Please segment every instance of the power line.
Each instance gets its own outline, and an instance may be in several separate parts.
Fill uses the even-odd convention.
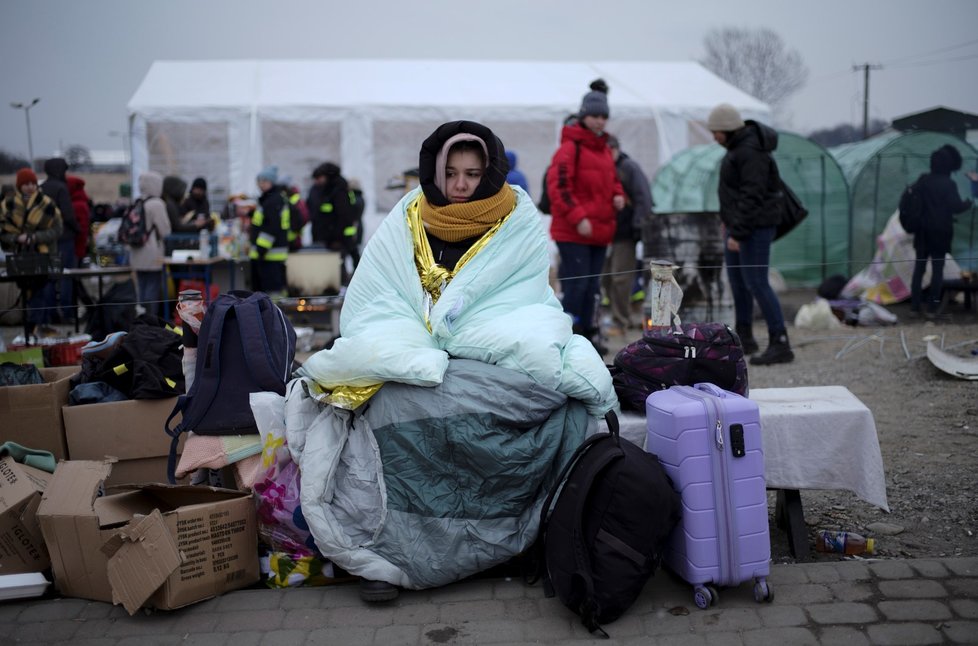
[[[903,64],[904,65],[888,66],[895,69],[904,69],[916,67],[927,66],[936,64],[953,62],[966,60],[970,60],[978,58],[978,54],[972,54],[972,55],[950,58],[933,60],[924,62]]]
[[[885,61],[881,64],[889,66],[906,62],[922,57],[954,50],[969,46],[974,44],[978,44],[978,39],[977,39],[933,50],[899,58],[888,61]]]
[[[922,57],[966,47],[974,44],[978,44],[978,39],[912,55],[881,62],[880,64],[888,67],[893,66],[905,67],[902,64]],[[814,83],[834,78],[848,74],[854,70],[850,69],[836,71],[827,73],[814,78],[810,79],[809,83]],[[973,58],[978,57],[978,54],[958,58],[942,59],[921,63],[919,65],[926,65],[935,64],[939,62],[951,62],[959,60],[967,60]]]

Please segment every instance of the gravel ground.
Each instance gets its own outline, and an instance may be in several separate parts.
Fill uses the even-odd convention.
[[[882,327],[845,327],[834,330],[805,330],[788,327],[796,360],[789,364],[748,368],[751,388],[841,385],[853,392],[874,414],[885,471],[890,514],[862,501],[846,491],[801,491],[801,495],[811,546],[817,529],[850,530],[876,539],[878,558],[910,558],[978,556],[978,381],[961,380],[936,369],[926,357],[926,337],[934,335],[949,353],[978,360],[978,312],[953,303],[948,306],[950,321],[937,324],[909,319],[909,305],[901,304],[886,308],[899,317],[899,324]],[[771,492],[772,556],[777,563],[792,563],[785,534],[773,525],[774,496]],[[795,290],[781,295],[783,308],[790,324],[799,306],[815,299],[814,290]],[[754,330],[763,350],[766,345],[766,329],[762,321],[755,321]],[[840,557],[812,551],[809,556],[815,560],[836,559]],[[614,358],[614,347],[605,356],[609,362]]]

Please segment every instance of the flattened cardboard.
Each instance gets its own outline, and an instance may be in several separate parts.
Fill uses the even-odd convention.
[[[120,488],[117,493],[96,497],[102,483],[108,478],[112,466],[109,462],[71,461],[60,464],[43,497],[38,516],[50,557],[56,588],[64,595],[123,604],[130,613],[142,605],[163,609],[174,609],[255,583],[259,578],[255,508],[249,493],[209,487],[155,484],[134,485]],[[148,559],[169,559],[159,527],[165,528],[178,558],[177,567],[146,598],[147,588],[169,569],[170,560],[148,566]],[[146,582],[133,580],[132,576],[149,578]],[[155,512],[160,520],[150,520]],[[146,577],[150,566],[154,575]]]
[[[50,565],[49,555],[42,536],[36,514],[43,492],[51,478],[51,474],[16,462],[10,457],[0,459],[0,575],[8,575],[41,572]]]
[[[67,459],[69,454],[65,436],[65,428],[61,408],[67,403],[71,376],[78,372],[78,366],[39,369],[45,383],[28,385],[0,387],[0,418],[3,422],[0,432],[0,442],[13,441],[27,448],[44,450],[53,453],[56,460]]]
[[[176,398],[151,400],[135,400],[64,407],[63,411],[68,450],[73,460],[102,460],[109,456],[116,458],[117,462],[106,484],[112,486],[120,484],[166,482],[166,467],[171,439],[165,432],[164,425],[176,402]],[[178,413],[173,423],[178,423],[181,418]]]
[[[123,605],[132,616],[182,563],[174,541],[158,509],[154,509],[149,515],[133,521],[114,535],[101,549],[108,557],[108,579],[113,592],[113,603]]]

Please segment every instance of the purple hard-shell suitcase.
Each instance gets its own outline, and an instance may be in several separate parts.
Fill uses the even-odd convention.
[[[647,425],[646,450],[656,454],[682,498],[682,519],[673,532],[664,556],[664,564],[694,586],[695,605],[704,609],[717,602],[716,586],[735,586],[749,579],[754,579],[754,597],[759,602],[772,600],[773,594],[766,580],[770,570],[770,543],[759,408],[755,402],[711,384],[700,383],[693,386],[675,386],[651,393],[646,401]]]

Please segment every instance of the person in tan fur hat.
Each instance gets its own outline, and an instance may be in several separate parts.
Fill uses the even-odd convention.
[[[725,244],[724,260],[734,301],[736,330],[741,339],[745,354],[755,354],[759,349],[752,332],[753,304],[756,299],[766,322],[769,336],[769,345],[763,353],[752,356],[750,362],[753,366],[791,362],[794,358],[789,342],[780,302],[768,280],[770,251],[781,216],[781,199],[780,176],[772,154],[777,147],[778,135],[774,129],[752,120],[745,121],[734,106],[724,103],[715,107],[708,116],[707,124],[716,142],[728,150],[721,161],[718,191],[721,220],[724,226]]]

